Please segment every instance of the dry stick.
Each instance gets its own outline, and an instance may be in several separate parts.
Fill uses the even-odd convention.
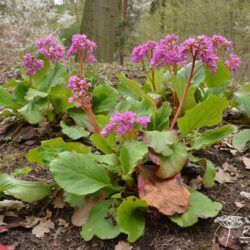
[[[170,126],[170,130],[172,130],[173,129],[178,118],[182,109],[186,96],[188,92],[189,87],[191,83],[192,78],[194,74],[195,64],[195,56],[193,59],[192,66],[186,86],[181,100],[178,108],[172,121]]]

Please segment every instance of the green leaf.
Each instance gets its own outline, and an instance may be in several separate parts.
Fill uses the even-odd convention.
[[[154,111],[156,110],[156,106],[153,100],[150,96],[146,96],[143,100],[139,101],[134,101],[131,105],[129,109],[131,111],[135,113],[139,116],[151,116]]]
[[[36,182],[26,181],[15,179],[15,178],[4,174],[0,174],[0,194],[2,191],[5,195],[9,195],[22,200],[26,202],[32,202],[37,201],[45,197],[49,194],[51,190],[51,186],[48,184],[41,182]]]
[[[121,168],[122,174],[124,179],[129,178],[129,177],[133,172],[136,166],[138,161],[143,159],[143,158],[148,151],[148,149],[146,145],[142,142],[136,141],[125,141],[125,143],[121,146],[120,150],[120,154],[119,159],[121,164]]]
[[[115,154],[111,154],[101,155],[93,154],[94,159],[99,163],[103,163],[105,168],[113,172],[114,173],[120,173],[120,166],[119,161],[116,155]]]
[[[29,173],[33,170],[31,167],[27,166],[25,167],[21,168],[17,168],[10,174],[13,178],[14,177],[21,175],[25,175]]]
[[[62,84],[58,84],[52,87],[51,88],[49,94],[49,98],[53,106],[56,113],[58,114],[62,112],[64,112],[70,108],[74,107],[76,105],[73,103],[69,103],[69,101],[68,100],[71,95],[72,97],[72,92],[68,89],[67,89],[66,85]]]
[[[197,87],[201,86],[199,85],[204,82],[205,76],[205,71],[203,66],[202,68],[202,62],[198,61],[200,62],[196,62],[195,66],[195,70],[198,70],[194,76],[193,77],[191,82],[191,86]],[[177,73],[178,77],[183,79],[187,82],[191,69],[192,65],[192,63],[190,63],[186,66],[181,68]]]
[[[30,150],[26,156],[26,159],[30,162],[34,162],[38,164],[38,165],[42,165],[48,167],[48,166],[50,162],[51,161],[56,158],[58,154],[64,151],[72,151],[80,153],[89,153],[90,149],[86,146],[80,143],[72,142],[64,142],[62,138],[58,137],[53,139],[47,140],[42,142],[41,146],[38,147]]]
[[[137,81],[128,79],[125,75],[121,74],[119,74],[118,77],[119,81],[119,85],[118,88],[119,92],[126,96],[127,96],[134,98],[132,99],[139,100],[145,96],[146,94],[139,83]]]
[[[38,90],[30,88],[29,87],[27,94],[26,92],[25,99],[28,101],[33,101],[35,99],[40,98],[44,98],[48,96],[48,93],[46,92],[42,92]]]
[[[243,152],[245,149],[248,142],[250,142],[250,129],[245,129],[241,131],[239,132],[241,133],[234,135],[232,142],[233,146],[233,147],[237,149],[238,151]]]
[[[109,154],[113,153],[113,151],[116,145],[116,141],[115,136],[116,135],[112,134],[106,137],[103,137],[99,134],[92,134],[90,137],[91,142],[93,143],[96,148],[100,150],[104,153]]]
[[[47,92],[54,86],[58,84],[62,84],[62,83],[66,84],[67,80],[67,76],[65,67],[61,64],[58,61],[50,72],[46,78],[42,81],[40,83],[37,87],[37,90],[45,92]]]
[[[172,112],[172,109],[169,103],[168,102],[164,102],[160,108],[156,111],[153,114],[151,121],[148,126],[148,130],[156,130],[161,131],[167,128],[169,123],[169,118]]]
[[[181,101],[186,85],[187,80],[179,77],[174,77],[171,79],[172,87],[175,91],[177,95],[179,102]],[[196,105],[195,96],[196,87],[191,85],[188,90],[188,92],[184,103],[183,106],[182,110],[187,110],[192,108]]]
[[[15,106],[15,103],[10,93],[4,88],[0,86],[0,108],[6,108],[4,107],[11,108]]]
[[[226,125],[215,129],[206,131],[202,133],[200,135],[193,138],[191,143],[191,147],[196,150],[203,149],[212,145],[220,141],[232,133],[234,133],[237,131],[237,127],[232,125]]]
[[[228,68],[225,67],[222,61],[219,61],[218,63],[218,67],[215,73],[213,75],[210,70],[211,69],[205,68],[206,77],[204,81],[210,89],[211,88],[222,88],[224,89],[230,82],[231,78],[231,74]]]
[[[85,196],[81,196],[77,195],[64,191],[63,198],[64,196],[64,202],[68,204],[72,207],[77,208],[82,207],[85,203]]]
[[[77,125],[79,126],[91,128],[92,126],[90,122],[86,113],[80,109],[71,109],[67,111],[67,112],[72,119],[73,119],[76,124]]]
[[[85,195],[93,193],[99,190],[104,187],[108,187],[111,186],[109,177],[105,170],[89,155],[69,152],[62,152],[57,159],[53,160],[50,164],[50,170],[54,178],[58,185],[68,192],[78,195]]]
[[[48,100],[46,99],[42,99],[38,100],[35,100],[28,103],[24,106],[22,108],[18,109],[18,112],[31,124],[36,124],[40,122],[44,117],[45,111],[45,109],[48,105]]]
[[[250,91],[248,92],[236,92],[234,95],[234,97],[238,105],[239,109],[246,113],[247,116],[250,117]]]
[[[88,137],[90,133],[88,131],[84,130],[84,128],[80,126],[70,126],[66,125],[66,124],[63,120],[62,122],[61,120],[60,125],[62,129],[62,132],[68,136],[70,138],[74,140],[76,140],[83,137]]]
[[[212,126],[217,124],[221,122],[222,118],[222,114],[223,110],[227,108],[228,104],[228,100],[224,97],[216,96],[211,95],[204,101],[195,106],[193,109],[189,110],[186,111],[185,115],[177,120],[178,126],[180,130],[183,137],[184,137],[191,131],[195,129],[198,129],[205,126]]]
[[[25,82],[23,83],[19,83],[16,87],[14,91],[12,97],[13,95],[13,98],[18,105],[19,107],[23,106],[27,104],[27,99],[26,101],[25,96],[29,88],[29,84]]]
[[[147,204],[146,201],[138,199],[138,198],[131,196],[121,202],[121,204],[117,210],[117,220],[118,226],[120,231],[128,235],[128,242],[132,242],[136,241],[139,237],[143,235],[145,224],[145,219],[143,215],[138,211],[138,209],[143,208],[147,208]]]
[[[222,207],[221,203],[217,202],[212,202],[208,197],[197,191],[193,190],[190,189],[191,196],[190,201],[190,206],[189,208],[184,214],[171,216],[170,219],[174,222],[178,224],[179,226],[184,227],[192,226],[194,224],[198,221],[198,218],[206,218],[213,217],[217,216],[217,215],[222,208]]]
[[[157,153],[167,156],[171,155],[173,151],[171,147],[171,145],[172,145],[177,142],[176,136],[175,136],[174,132],[166,131],[148,131],[144,132],[144,136],[143,139],[144,143],[154,150]]]
[[[117,237],[120,233],[120,232],[117,225],[115,225],[113,221],[109,217],[114,216],[110,213],[112,213],[112,208],[114,204],[114,200],[106,200],[96,204],[91,210],[89,216],[87,223],[83,225],[81,233],[81,235],[85,241],[87,241],[91,240],[94,236],[94,235],[101,239],[111,239]]]
[[[205,188],[212,188],[215,184],[216,169],[214,165],[211,161],[207,160],[206,161],[206,168],[205,173],[203,177],[203,184]]]
[[[110,86],[104,85],[99,85],[93,90],[92,95],[92,101],[93,105],[92,106],[94,114],[107,113],[112,110],[113,110],[117,103],[118,97],[118,91]]]
[[[186,162],[187,156],[187,152],[184,146],[180,143],[176,143],[171,146],[172,152],[172,154],[168,156],[159,156],[160,164],[160,168],[157,170],[156,175],[159,177],[164,179],[169,178],[176,175],[177,174],[181,171]]]

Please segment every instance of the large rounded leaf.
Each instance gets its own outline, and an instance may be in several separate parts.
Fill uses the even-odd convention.
[[[144,201],[132,196],[131,196],[124,200],[120,205],[117,210],[117,220],[120,231],[127,234],[128,236],[128,240],[129,242],[133,242],[137,240],[143,233],[145,225],[145,219],[143,215],[137,210],[140,208],[146,208],[148,204]]]
[[[212,202],[208,197],[197,191],[193,190],[189,190],[191,194],[190,205],[189,209],[183,214],[181,215],[175,215],[169,218],[174,222],[177,223],[179,226],[184,227],[192,226],[194,224],[198,221],[198,218],[205,218],[214,217],[218,214],[222,207],[221,203],[217,202]]]
[[[18,199],[20,199],[26,202],[33,202],[41,199],[45,197],[49,194],[51,190],[51,186],[49,184],[41,182],[25,181],[16,179],[8,175],[2,174],[0,176],[0,193],[4,192],[4,194],[12,196]]]
[[[119,230],[117,225],[115,225],[111,219],[112,214],[110,216],[110,212],[112,213],[112,206],[114,202],[113,200],[107,200],[100,202],[97,204],[91,209],[87,223],[83,225],[81,233],[81,235],[85,241],[88,241],[92,239],[94,235],[101,239],[111,239],[116,237],[120,234],[120,230]]]
[[[104,187],[111,186],[109,177],[105,170],[89,155],[68,152],[64,152],[59,155],[59,159],[54,160],[50,163],[50,169],[55,180],[61,188],[62,187],[65,191],[78,195],[85,195],[93,193],[99,190]]]

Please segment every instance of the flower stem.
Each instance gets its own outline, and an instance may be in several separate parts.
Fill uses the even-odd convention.
[[[84,58],[83,52],[80,52],[80,56],[79,54],[80,60],[80,78],[83,79],[84,64],[83,59],[84,59],[83,56]]]
[[[152,82],[153,90],[156,91],[155,77],[155,73],[153,68],[151,69],[152,77]]]
[[[32,76],[30,76],[29,79],[29,87],[32,88]]]
[[[192,65],[188,80],[186,84],[185,89],[183,95],[179,104],[179,106],[172,121],[170,126],[170,130],[172,130],[173,129],[178,118],[181,112],[186,96],[188,92],[189,86],[190,88],[191,81],[194,75],[195,63],[195,58],[194,56],[192,63]]]
[[[100,133],[100,129],[97,123],[92,110],[91,108],[86,111],[88,112],[86,112],[92,125],[93,125],[95,132],[96,133]]]

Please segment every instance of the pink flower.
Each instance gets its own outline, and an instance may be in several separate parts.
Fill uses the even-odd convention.
[[[97,46],[95,45],[97,44],[90,40],[89,40],[85,34],[74,34],[72,38],[72,43],[70,47],[67,52],[67,55],[70,56],[74,54],[79,53],[82,55],[83,55],[83,61],[86,63],[90,64],[94,64],[96,61],[96,59],[94,55],[94,48],[95,50]]]
[[[133,49],[131,57],[131,61],[136,63],[143,62],[143,60],[145,60],[150,61],[153,54],[153,51],[157,44],[157,42],[149,40],[146,43],[138,45],[138,46]]]
[[[76,75],[74,75],[69,78],[69,82],[67,87],[72,90],[73,94],[73,96],[68,99],[70,100],[68,100],[70,103],[75,102],[79,105],[80,103],[81,105],[83,101],[87,101],[84,99],[88,99],[87,102],[89,102],[90,95],[89,92],[90,84],[85,81],[87,80],[83,79],[82,79]]]
[[[124,136],[127,132],[133,131],[133,130],[136,124],[144,128],[146,128],[148,123],[150,122],[150,118],[148,117],[142,117],[136,116],[136,114],[132,112],[128,111],[127,111],[123,113],[124,114],[118,112],[110,119],[110,123],[105,126],[101,132],[101,136],[105,137],[114,132],[118,135],[120,136]]]
[[[241,65],[241,61],[239,57],[238,56],[234,54],[230,54],[228,58],[224,63],[225,67],[227,67],[231,72],[235,72],[240,66]]]
[[[26,74],[30,76],[32,76],[36,75],[38,71],[39,71],[43,68],[44,64],[43,60],[40,60],[36,59],[36,57],[28,53],[29,54],[25,54],[23,61],[23,66],[27,68],[26,70]]]
[[[64,63],[64,53],[65,55],[64,47],[58,43],[56,41],[53,35],[49,35],[47,38],[43,39],[38,39],[36,42],[37,51],[54,64],[55,63],[58,61]]]
[[[228,40],[223,36],[215,34],[214,36],[213,34],[212,40],[214,47],[218,49],[222,49],[227,52],[232,48],[232,42]]]

